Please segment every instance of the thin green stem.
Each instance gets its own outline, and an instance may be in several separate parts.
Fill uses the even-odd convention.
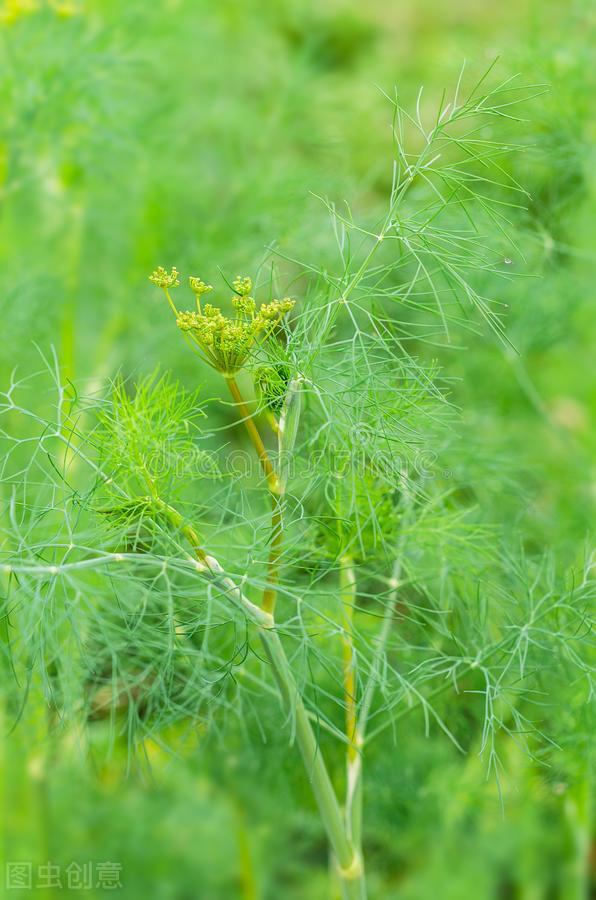
[[[366,893],[362,860],[346,830],[343,816],[320,749],[278,633],[274,630],[261,628],[259,633],[272,668],[286,712],[293,717],[297,742],[329,841],[335,857],[345,897],[351,900],[364,900]]]
[[[180,531],[190,545],[195,555],[200,562],[205,563],[208,558],[202,546],[202,543],[195,529],[184,518],[180,512],[168,504],[155,494],[153,494],[152,499],[153,503],[168,520],[173,527]]]
[[[406,192],[413,180],[413,175],[410,175],[395,194],[392,199],[380,230],[373,245],[339,297],[328,307],[326,320],[323,327],[319,330],[313,351],[313,356],[316,351],[316,347],[320,346],[331,331],[343,305],[347,302],[350,295],[362,280],[380,245],[385,239],[392,224],[395,213]]]
[[[168,302],[171,308],[175,315],[176,316],[178,316],[178,311],[174,303],[169,290],[167,289],[169,288],[164,288],[164,292]]]
[[[356,662],[353,637],[353,624],[356,589],[356,584],[353,560],[347,556],[343,556],[340,561],[339,575],[340,583],[340,595],[342,622],[342,659],[344,692],[346,737],[348,742],[348,760],[353,759],[357,754],[355,743],[357,720],[356,682]]]
[[[272,494],[273,510],[271,524],[271,537],[267,571],[267,584],[262,596],[262,608],[273,615],[277,596],[277,587],[280,575],[280,565],[283,542],[283,509],[282,498]]]
[[[257,427],[240,391],[238,384],[233,376],[226,376],[225,379],[231,394],[237,406],[250,439],[257,453],[270,490],[273,494],[277,494],[279,490],[278,478]]]
[[[398,597],[399,579],[401,571],[401,558],[397,558],[394,564],[390,582],[392,590],[386,605],[380,629],[376,642],[374,661],[364,693],[357,728],[360,741],[364,743],[368,721],[372,706],[383,658],[394,618]]]
[[[353,726],[353,735],[348,746],[347,761],[346,820],[347,827],[354,843],[361,853],[363,810],[363,757],[367,723],[373,701],[382,661],[393,621],[398,597],[399,578],[401,570],[401,551],[404,545],[402,539],[398,556],[394,564],[391,581],[392,591],[386,607],[378,637],[373,667],[363,694],[360,713]],[[352,616],[355,597],[355,577],[352,576],[353,587],[352,608]]]
[[[272,669],[285,710],[294,720],[296,738],[325,830],[335,857],[344,896],[349,900],[366,900],[366,891],[362,858],[359,846],[355,845],[351,835],[351,826],[347,827],[320,748],[279,636],[275,630],[273,614],[276,590],[269,585],[264,594],[262,607],[255,606],[223,572],[218,562],[203,550],[196,531],[175,508],[161,500],[153,490],[153,500],[174,527],[181,532],[193,549],[202,573],[218,584],[258,627],[261,639]],[[269,580],[277,582],[282,534],[282,497],[280,484],[258,431],[245,404],[235,379],[227,378],[229,388],[242,414],[250,436],[270,485],[274,478],[275,491],[271,491],[274,503],[272,523],[272,544],[269,561]],[[354,706],[350,721],[356,722]],[[295,436],[296,425],[294,423],[292,441]],[[285,433],[282,427],[280,438]]]
[[[275,608],[280,571],[280,563],[283,541],[283,515],[282,488],[278,477],[257,427],[244,400],[235,378],[228,376],[226,380],[231,394],[242,416],[244,424],[254,447],[260,460],[271,496],[272,508],[272,514],[270,536],[270,547],[267,568],[267,584],[263,594],[262,607],[268,613],[273,614]]]
[[[325,830],[336,859],[345,895],[350,900],[365,900],[366,896],[363,867],[360,853],[355,847],[347,832],[341,810],[319,746],[281,641],[275,629],[273,615],[252,603],[223,571],[216,559],[199,546],[197,533],[183,518],[177,510],[161,501],[161,509],[173,526],[179,528],[197,556],[201,573],[220,586],[233,602],[240,606],[258,628],[261,640],[272,669],[285,710],[294,719],[296,738]]]
[[[362,835],[362,738],[358,729],[357,706],[356,656],[354,645],[353,622],[356,597],[356,579],[352,557],[343,556],[340,561],[339,577],[340,581],[340,597],[342,609],[342,655],[345,711],[345,727],[347,744],[346,759],[346,787],[345,816],[346,830],[362,859],[361,839]]]

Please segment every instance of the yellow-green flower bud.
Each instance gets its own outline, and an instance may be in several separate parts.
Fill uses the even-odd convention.
[[[233,287],[236,293],[241,296],[245,296],[249,295],[252,289],[252,281],[250,277],[236,276],[233,282]]]
[[[266,321],[270,321],[281,318],[292,309],[295,304],[293,300],[286,298],[282,301],[274,300],[268,304],[264,304],[260,307],[259,316]]]
[[[179,312],[176,321],[177,326],[183,331],[187,332],[198,326],[198,317],[196,313],[192,312]]]
[[[233,298],[232,303],[235,309],[239,312],[252,317],[254,314],[256,305],[254,299],[247,295],[241,295]]]
[[[190,276],[189,279],[190,288],[197,297],[201,297],[202,295],[207,293],[213,290],[212,286],[205,283],[198,277]]]
[[[169,273],[164,267],[160,266],[148,277],[150,281],[157,286],[163,289],[167,289],[175,287],[180,284],[178,271],[175,266]]]
[[[164,289],[176,317],[176,325],[199,349],[204,360],[216,369],[227,375],[233,374],[243,367],[259,337],[265,338],[270,336],[283,317],[294,305],[294,301],[287,299],[277,300],[261,305],[257,313],[255,299],[250,295],[252,280],[248,277],[237,276],[233,283],[236,293],[231,302],[237,313],[232,317],[224,316],[219,308],[207,303],[201,308],[200,297],[212,290],[212,286],[205,283],[199,277],[189,276],[189,286],[197,298],[197,311],[179,311],[170,298],[168,289],[179,284],[178,271],[174,267],[170,272],[159,266],[150,277],[151,282]],[[281,370],[272,372],[279,380],[277,401],[283,396],[283,379]],[[277,399],[272,396],[268,399],[274,407]]]

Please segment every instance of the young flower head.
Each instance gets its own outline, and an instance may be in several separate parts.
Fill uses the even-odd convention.
[[[294,305],[294,301],[288,298],[284,298],[283,300],[274,300],[267,304],[262,304],[259,311],[259,316],[265,321],[275,321],[280,319],[292,309]]]
[[[269,335],[284,316],[293,306],[295,302],[288,300],[271,302],[263,314],[263,305],[257,313],[255,301],[248,297],[239,297],[234,304],[237,315],[233,317],[224,316],[220,309],[209,304],[205,305],[203,312],[180,312],[177,317],[177,326],[190,337],[201,350],[206,361],[215,368],[227,375],[235,374],[245,363],[258,338]]]
[[[191,289],[198,299],[200,300],[201,296],[213,290],[212,286],[205,283],[198,277],[190,276],[189,279],[189,284]]]
[[[232,285],[236,293],[241,296],[245,296],[249,295],[252,289],[252,282],[251,278],[247,276],[243,277],[238,275],[233,281]]]
[[[178,271],[174,268],[169,273],[161,266],[149,277],[152,282],[163,289],[176,316],[177,327],[197,346],[206,363],[228,376],[235,374],[246,362],[257,340],[271,334],[284,317],[295,305],[292,299],[274,300],[257,308],[254,298],[250,295],[253,285],[250,277],[237,276],[233,281],[234,295],[231,300],[236,315],[226,317],[220,309],[208,303],[201,307],[201,297],[212,290],[212,286],[205,283],[197,276],[190,276],[189,285],[197,300],[197,311],[178,311],[168,293],[169,288],[179,285]]]
[[[180,285],[178,270],[174,266],[169,273],[163,266],[158,266],[148,279],[157,286],[165,290],[175,287]]]
[[[255,301],[252,297],[245,295],[241,295],[232,298],[232,304],[239,313],[251,317],[255,315],[256,305]]]

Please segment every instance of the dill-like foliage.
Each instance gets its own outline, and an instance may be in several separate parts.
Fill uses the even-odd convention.
[[[233,407],[248,426],[257,454],[232,454],[219,433],[209,433],[211,401],[200,392],[187,393],[170,375],[116,382],[108,397],[75,396],[52,365],[52,394],[37,405],[30,378],[15,379],[2,397],[3,570],[5,581],[6,654],[23,687],[36,673],[61,720],[109,718],[114,734],[124,734],[133,745],[149,735],[161,740],[167,726],[200,726],[206,738],[223,733],[232,721],[254,734],[263,712],[280,697],[286,712],[277,725],[300,744],[347,896],[362,896],[362,767],[371,742],[392,731],[412,709],[421,712],[425,729],[438,728],[461,750],[479,752],[498,776],[500,742],[511,736],[538,760],[549,752],[548,682],[557,677],[577,680],[591,693],[591,668],[585,649],[593,589],[589,567],[572,582],[558,576],[550,559],[531,560],[485,518],[457,471],[463,452],[449,392],[449,373],[428,357],[427,345],[442,344],[466,328],[480,333],[485,325],[506,341],[502,309],[485,291],[486,276],[507,275],[506,248],[516,237],[508,232],[525,193],[511,173],[510,157],[520,149],[497,135],[518,118],[518,106],[539,89],[508,80],[489,89],[490,72],[466,92],[462,74],[453,94],[426,120],[420,94],[415,114],[408,115],[394,97],[392,186],[382,219],[365,225],[329,204],[339,252],[336,269],[300,264],[294,318],[282,336],[269,333],[255,360],[245,354],[234,369],[245,392],[252,381],[262,396],[252,410],[233,381]],[[335,760],[340,749],[348,755],[344,813],[321,760]],[[476,727],[462,734],[443,699],[449,692],[460,697]]]

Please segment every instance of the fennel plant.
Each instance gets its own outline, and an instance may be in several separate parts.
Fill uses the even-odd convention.
[[[446,690],[484,707],[478,749],[498,779],[500,735],[516,736],[530,751],[547,738],[534,723],[533,694],[548,675],[535,664],[539,653],[589,683],[590,669],[581,648],[591,587],[587,575],[572,585],[557,581],[548,563],[517,556],[466,498],[464,480],[458,481],[457,411],[450,402],[449,373],[427,358],[426,347],[487,330],[507,343],[502,305],[484,291],[488,278],[507,277],[517,215],[526,194],[511,174],[509,159],[520,148],[497,135],[515,121],[519,104],[535,92],[510,80],[489,88],[490,73],[465,91],[463,73],[450,100],[444,95],[432,117],[425,112],[422,93],[411,116],[391,97],[393,151],[389,195],[382,219],[359,225],[350,210],[328,205],[339,249],[335,269],[269,255],[255,276],[224,280],[232,296],[216,306],[206,301],[213,288],[195,274],[188,278],[194,309],[179,301],[180,273],[159,267],[150,279],[164,294],[189,352],[195,352],[197,385],[209,366],[221,376],[223,399],[184,390],[171,374],[153,373],[131,382],[118,377],[108,397],[77,394],[51,359],[54,415],[36,412],[36,380],[16,377],[2,398],[5,485],[11,490],[3,525],[11,666],[40,680],[58,720],[107,718],[135,745],[185,723],[206,739],[225,726],[226,716],[255,721],[279,703],[278,730],[299,752],[329,846],[333,873],[346,899],[366,897],[366,763],[369,744],[393,729],[398,741],[401,720],[411,709],[421,710],[426,724],[462,746],[438,702]],[[221,404],[246,431],[250,450],[226,445],[210,422],[215,403]]]

